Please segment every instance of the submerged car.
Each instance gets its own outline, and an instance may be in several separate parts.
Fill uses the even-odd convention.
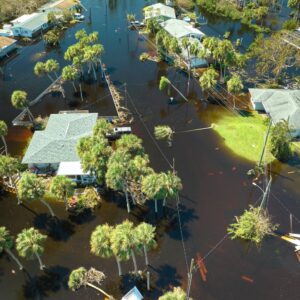
[[[75,13],[74,16],[75,19],[81,21],[85,19],[85,16],[79,13]]]

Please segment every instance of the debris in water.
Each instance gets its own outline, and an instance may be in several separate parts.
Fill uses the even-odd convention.
[[[247,282],[249,283],[253,283],[255,281],[253,279],[247,276],[241,276],[241,280],[242,279]]]
[[[203,258],[199,255],[201,254],[197,253],[196,263],[199,269],[201,277],[204,282],[208,281],[207,280],[206,273],[207,275],[207,269],[203,261]]]
[[[11,271],[12,274],[16,274],[16,272],[13,268]]]
[[[286,173],[290,174],[294,174],[296,172],[294,171],[290,171]]]

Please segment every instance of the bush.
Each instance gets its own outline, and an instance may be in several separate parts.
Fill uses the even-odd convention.
[[[143,62],[144,61],[148,60],[150,56],[149,55],[149,54],[145,52],[141,54],[139,58],[139,60]]]
[[[289,30],[291,31],[297,29],[299,25],[297,20],[293,19],[292,19],[285,21],[282,26],[282,29]]]
[[[183,8],[187,10],[189,10],[193,9],[195,5],[193,1],[191,0],[176,0],[176,5]]]
[[[271,153],[279,160],[282,161],[286,161],[290,159],[292,155],[292,152],[290,144],[292,139],[290,132],[290,129],[287,121],[281,121],[276,124],[273,128],[271,132],[270,149]]]
[[[278,225],[272,223],[267,211],[259,207],[250,206],[250,208],[243,213],[240,217],[236,217],[236,223],[230,224],[227,230],[230,235],[231,235],[231,239],[239,238],[253,242],[257,245],[260,245],[263,240],[265,236],[270,235],[277,229]]]

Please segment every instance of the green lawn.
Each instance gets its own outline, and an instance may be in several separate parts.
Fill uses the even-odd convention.
[[[259,161],[264,141],[265,135],[267,131],[267,126],[264,122],[263,117],[256,113],[251,114],[253,115],[243,117],[241,116],[239,117],[235,115],[225,115],[219,118],[216,122],[214,129],[224,140],[225,145],[232,151],[237,155],[242,157],[250,161],[255,162]],[[267,162],[273,161],[274,157],[267,150],[265,158]]]

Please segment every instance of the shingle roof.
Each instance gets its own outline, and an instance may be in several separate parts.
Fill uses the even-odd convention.
[[[164,29],[172,36],[179,39],[180,38],[187,36],[193,35],[201,37],[205,36],[205,34],[199,30],[193,27],[188,23],[182,20],[176,19],[170,19],[166,21],[159,24]]]
[[[32,31],[40,27],[48,22],[48,13],[44,12],[46,13],[38,13],[34,15],[29,19],[23,22],[19,23],[12,27],[20,27],[25,28]]]
[[[173,18],[175,19],[176,17],[174,8],[168,6],[160,3],[156,3],[156,4],[151,5],[144,8],[145,19],[147,19],[155,17],[164,16],[168,18]]]
[[[36,131],[34,134],[30,144],[22,161],[24,163],[55,163],[71,161],[79,161],[79,158],[76,152],[76,146],[80,138],[91,134],[93,128],[96,123],[98,114],[96,113],[72,113],[68,114],[51,114],[46,129],[42,131]]]

